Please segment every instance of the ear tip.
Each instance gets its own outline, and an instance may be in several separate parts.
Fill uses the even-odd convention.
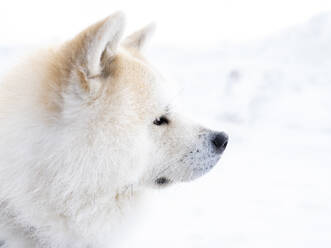
[[[125,13],[123,11],[119,10],[120,11],[117,11],[111,14],[109,17],[117,18],[121,19],[125,19]]]
[[[126,14],[122,11],[117,11],[107,17],[106,20],[109,24],[110,22],[113,23],[117,23],[117,25],[124,27],[126,18],[125,15]]]

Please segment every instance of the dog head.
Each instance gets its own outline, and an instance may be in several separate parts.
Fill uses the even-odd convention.
[[[208,172],[218,161],[227,145],[228,137],[225,133],[210,130],[182,116],[171,103],[171,99],[167,95],[167,83],[145,59],[141,51],[152,32],[152,26],[148,26],[121,41],[124,25],[123,14],[117,13],[83,31],[76,37],[53,52],[50,65],[51,76],[53,80],[52,89],[52,96],[47,96],[47,108],[55,117],[57,124],[70,131],[70,135],[77,145],[77,158],[87,164],[93,175],[96,166],[102,167],[102,175],[99,179],[117,181],[126,184],[136,183],[152,186],[192,180]]]

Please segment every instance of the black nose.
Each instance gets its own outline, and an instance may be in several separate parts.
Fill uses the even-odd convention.
[[[228,136],[227,134],[223,132],[218,132],[220,133],[216,133],[216,135],[214,135],[211,141],[216,152],[218,153],[222,153],[225,149],[227,147],[228,141]]]

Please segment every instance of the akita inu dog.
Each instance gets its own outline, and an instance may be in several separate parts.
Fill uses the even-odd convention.
[[[159,187],[174,183],[192,180],[206,173],[216,164],[227,145],[228,138],[225,133],[212,131],[182,117],[170,103],[166,93],[167,84],[150,65],[140,51],[152,32],[151,25],[120,41],[124,25],[124,16],[120,13],[116,13],[86,29],[71,40],[57,47],[40,52],[14,68],[1,82],[0,88],[0,238],[3,247],[17,248],[28,247],[70,248],[95,247],[111,247],[112,234],[117,228],[117,224],[128,207],[135,204],[137,193],[151,187]]]

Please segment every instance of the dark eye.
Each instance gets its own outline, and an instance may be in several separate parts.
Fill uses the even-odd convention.
[[[161,117],[154,120],[153,124],[160,126],[160,125],[164,125],[169,124],[169,120],[164,116],[161,116]]]

